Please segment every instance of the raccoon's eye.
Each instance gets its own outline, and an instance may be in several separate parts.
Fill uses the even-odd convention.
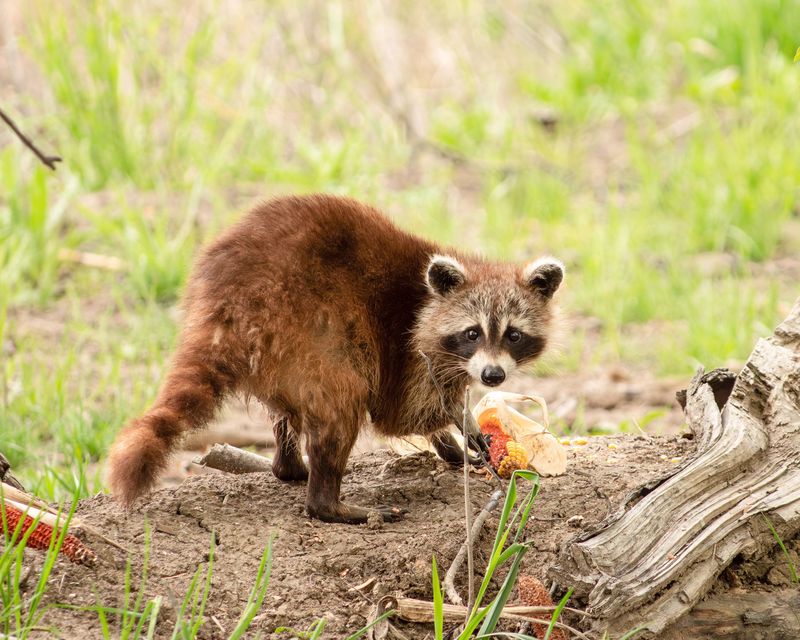
[[[466,330],[464,334],[468,341],[476,341],[480,337],[480,333],[477,329],[471,328]]]
[[[521,332],[515,329],[509,331],[507,336],[509,341],[513,343],[517,343],[521,340],[522,336]]]

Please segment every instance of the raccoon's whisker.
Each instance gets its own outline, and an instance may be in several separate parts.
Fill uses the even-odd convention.
[[[468,361],[470,359],[465,357],[458,354],[442,350],[433,350],[429,353],[447,357],[454,360],[464,361]]]
[[[442,385],[447,385],[456,380],[467,375],[465,371],[458,369],[459,370],[441,372],[441,369],[437,377]]]
[[[438,365],[435,369],[437,373],[443,373],[456,371],[461,372],[465,372],[464,368],[460,364],[454,363],[445,363]]]

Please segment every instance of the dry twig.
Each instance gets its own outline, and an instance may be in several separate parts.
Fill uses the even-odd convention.
[[[84,266],[113,271],[122,271],[127,268],[126,263],[116,256],[109,256],[90,252],[73,250],[66,248],[61,248],[58,253],[59,260],[79,264]]]
[[[418,352],[425,362],[430,377],[436,389],[439,394],[441,403],[444,410],[449,416],[454,424],[458,424],[460,420],[465,419],[469,425],[469,429],[470,433],[478,434],[475,439],[469,434],[469,440],[464,442],[465,447],[470,443],[474,445],[474,448],[480,459],[484,468],[486,468],[500,485],[503,486],[503,482],[495,469],[487,460],[476,438],[480,436],[480,428],[470,412],[465,412],[465,407],[459,407],[457,401],[455,408],[458,412],[452,410],[447,401],[443,390],[435,374],[431,360],[423,351],[419,350]]]
[[[19,129],[11,118],[0,109],[0,116],[23,143],[26,146],[38,157],[40,161],[53,171],[56,171],[56,163],[62,161],[62,158],[58,156],[49,156],[40,151],[36,145]]]
[[[474,603],[474,574],[473,555],[472,516],[472,508],[470,496],[469,481],[469,462],[466,444],[468,440],[467,424],[470,401],[470,391],[468,387],[465,392],[465,398],[463,412],[464,415],[462,424],[463,436],[465,445],[463,449],[464,462],[463,463],[465,508],[466,545],[468,574],[468,610],[471,610]]]
[[[443,583],[443,587],[450,601],[454,604],[459,606],[464,603],[455,588],[454,583],[455,576],[458,572],[463,564],[469,546],[470,540],[474,541],[478,536],[486,520],[492,511],[496,508],[504,494],[503,489],[497,489],[492,494],[489,500],[475,519],[470,529],[467,541],[461,546],[445,576]]]

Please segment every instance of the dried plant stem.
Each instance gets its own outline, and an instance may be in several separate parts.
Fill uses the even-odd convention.
[[[464,543],[455,557],[443,580],[443,587],[450,601],[456,605],[463,605],[463,601],[454,587],[454,579],[461,567],[467,554],[468,544],[469,541],[474,541],[478,536],[486,520],[492,511],[496,508],[504,494],[504,489],[497,489],[492,494],[488,502],[484,506],[473,522],[468,535],[468,541]]]
[[[56,171],[56,163],[62,161],[62,158],[57,156],[49,156],[40,151],[36,145],[21,131],[7,114],[0,110],[0,116],[23,143],[27,147],[38,157],[40,161],[53,171]]]
[[[425,362],[427,367],[428,372],[434,386],[439,394],[441,403],[444,410],[456,425],[464,418],[464,407],[461,407],[462,411],[461,416],[453,412],[448,404],[443,390],[435,374],[431,360],[423,351],[419,350],[418,352]],[[483,467],[487,469],[499,484],[503,487],[503,482],[494,467],[489,463],[481,449],[476,446],[476,451],[482,463]],[[480,434],[480,429],[471,413],[466,414],[466,421],[470,424],[470,428]],[[464,447],[466,448],[468,444],[465,440]]]
[[[469,491],[469,459],[467,450],[470,428],[479,430],[469,409],[469,388],[465,392],[465,401],[461,409],[460,421],[462,425],[463,437],[465,500],[467,538],[454,559],[443,580],[443,588],[451,602],[460,606],[463,602],[454,585],[454,577],[460,569],[466,556],[468,563],[468,596],[470,607],[474,601],[474,584],[473,542],[477,537],[487,517],[496,507],[504,493],[504,484],[495,470],[487,460],[480,448],[475,448],[484,467],[489,470],[499,485],[473,523],[470,525],[471,515],[471,503]],[[431,380],[438,392],[442,406],[456,425],[460,418],[452,413],[443,390],[435,374],[431,360],[421,349],[419,353],[425,362]],[[468,607],[467,612],[472,609]]]
[[[470,495],[469,478],[469,462],[467,448],[466,444],[468,440],[467,425],[467,415],[469,411],[470,401],[470,391],[468,387],[465,391],[465,398],[463,411],[464,415],[462,425],[464,441],[463,451],[464,459],[463,467],[464,481],[465,514],[466,544],[468,575],[468,604],[467,608],[468,612],[472,609],[474,602],[474,573],[473,556],[472,517],[472,508]],[[470,617],[467,612],[465,622]]]

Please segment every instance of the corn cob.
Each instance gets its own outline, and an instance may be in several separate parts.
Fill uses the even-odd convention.
[[[554,603],[547,589],[542,582],[533,576],[522,574],[518,579],[519,602],[523,605],[530,606],[554,606]],[[546,631],[546,627],[541,624],[532,624],[534,633],[537,638],[544,638]],[[564,631],[560,629],[554,629],[549,637],[553,640],[567,640]]]
[[[27,540],[26,545],[31,548],[45,550],[49,549],[53,537],[60,534],[54,527],[45,520],[55,520],[47,517],[52,515],[32,507],[27,507],[9,500],[4,502],[0,501],[0,508],[4,508],[4,534],[8,539],[19,528],[17,539],[21,539],[30,528],[34,528]],[[97,559],[95,553],[73,534],[67,534],[64,538],[60,551],[71,561],[78,564],[93,565]],[[36,523],[36,516],[40,518]]]
[[[489,460],[501,478],[510,478],[514,470],[527,468],[529,462],[527,453],[521,445],[513,440],[504,430],[500,421],[494,414],[480,421],[480,428],[489,443]]]
[[[510,439],[506,444],[506,455],[501,459],[497,469],[498,474],[503,478],[510,478],[514,470],[527,468],[528,462],[528,457],[523,447],[518,443]]]

